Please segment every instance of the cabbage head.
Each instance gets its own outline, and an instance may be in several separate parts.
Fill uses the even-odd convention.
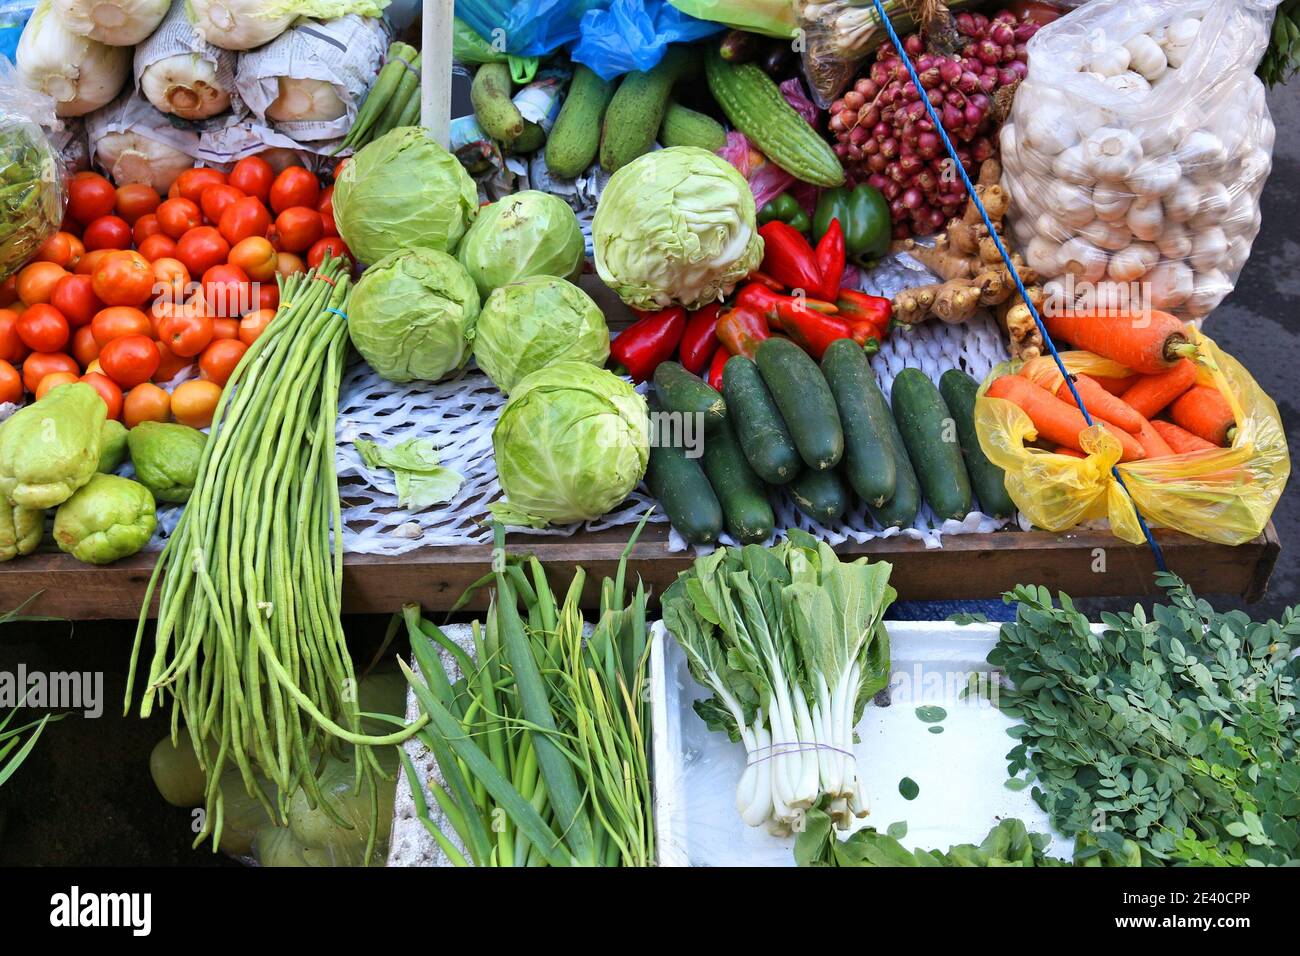
[[[480,304],[476,287],[461,265],[447,253],[427,248],[413,248],[391,254],[368,267],[350,294],[348,329],[354,346],[380,376],[396,383],[417,380],[435,381],[463,367],[468,361]]]
[[[421,127],[398,127],[365,146],[344,166],[335,184],[333,207],[337,229],[351,251],[364,263],[373,263],[403,248],[421,247],[454,253],[479,208],[476,186],[457,158],[442,147]]]
[[[645,400],[625,379],[584,362],[567,361],[545,367],[520,381],[502,410],[492,437],[500,485],[508,500],[488,506],[495,517],[509,525],[541,527],[597,518],[621,503],[634,489],[646,471],[649,451],[648,411]]]
[[[481,209],[458,248],[457,257],[475,281],[481,297],[486,299],[493,290],[529,276],[556,276],[576,281],[585,259],[585,243],[576,215],[571,207],[559,197],[536,190],[528,190],[510,195]]]
[[[615,172],[601,194],[592,227],[595,266],[602,280],[632,308],[651,311],[679,304],[694,309],[721,299],[762,262],[763,242],[757,231],[755,203],[747,181],[735,168],[717,155],[696,147],[672,147],[643,155]]]
[[[542,368],[561,361],[580,361],[602,367],[609,355],[610,337],[603,313],[584,291],[566,280],[550,276],[534,276],[498,288],[488,297],[477,323],[474,346],[474,356],[479,366],[503,392],[510,392],[522,378]]]

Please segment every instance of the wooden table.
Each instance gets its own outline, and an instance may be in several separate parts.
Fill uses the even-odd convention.
[[[941,549],[927,549],[922,543],[906,538],[879,539],[859,546],[850,542],[838,549],[842,554],[889,561],[895,566],[891,581],[901,600],[994,598],[1019,583],[1035,583],[1079,597],[1154,593],[1154,562],[1147,547],[1130,545],[1102,532],[1054,533],[1007,531],[985,535],[947,536]],[[155,556],[144,553],[102,568],[85,565],[64,554],[41,552],[0,565],[0,608],[12,608],[40,592],[26,612],[72,619],[129,619],[137,616]],[[420,549],[398,557],[354,555],[345,560],[344,605],[345,613],[388,613],[413,600],[434,611],[449,609],[466,588],[489,570],[490,548],[484,545]],[[1251,602],[1263,596],[1281,546],[1271,524],[1262,536],[1237,548],[1211,544],[1174,532],[1157,532],[1169,569],[1183,576],[1198,593],[1238,595]],[[557,540],[513,535],[507,545],[513,553],[531,552],[565,581],[579,564],[589,571],[586,601],[595,605],[599,578],[613,574],[626,542],[627,528]],[[659,594],[689,564],[692,554],[668,552],[665,526],[648,526],[632,554],[632,568]],[[484,589],[468,607],[484,608],[488,593]]]

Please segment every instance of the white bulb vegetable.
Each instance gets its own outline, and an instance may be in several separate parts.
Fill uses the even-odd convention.
[[[132,46],[144,40],[154,31],[165,16],[170,6],[170,0],[52,0],[53,7],[63,25],[71,32],[112,46]]]
[[[70,32],[53,12],[49,0],[42,0],[23,30],[14,56],[23,85],[53,98],[57,115],[64,117],[81,116],[109,103],[119,93],[130,72],[131,54],[130,48],[110,46]]]

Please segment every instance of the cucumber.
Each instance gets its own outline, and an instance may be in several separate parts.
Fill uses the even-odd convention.
[[[766,488],[750,467],[746,459],[729,421],[724,421],[718,432],[705,441],[702,462],[705,473],[722,507],[728,532],[741,544],[762,543],[772,535],[775,524],[775,517],[767,497]]]
[[[735,432],[749,463],[760,478],[769,484],[782,485],[791,481],[802,468],[802,461],[783,419],[754,362],[743,356],[734,356],[726,361],[723,372],[723,392]]]
[[[959,369],[950,369],[941,376],[939,390],[955,421],[959,440],[971,485],[983,513],[995,517],[1008,517],[1015,514],[1016,506],[1006,491],[1004,471],[989,460],[980,445],[974,422],[974,407],[979,384],[974,378]]]
[[[845,448],[842,469],[850,486],[869,506],[880,507],[894,495],[897,475],[889,432],[891,418],[888,403],[881,391],[863,348],[849,338],[833,342],[824,354],[820,367],[834,397],[844,433]]]
[[[939,518],[963,519],[971,508],[971,485],[963,462],[953,417],[937,388],[925,373],[915,368],[906,368],[895,378],[891,393],[892,405],[899,432],[916,471],[926,500]]]
[[[715,152],[723,148],[726,143],[726,132],[720,123],[708,116],[675,103],[670,103],[666,111],[659,132],[659,142],[663,147],[682,146],[691,146]]]
[[[722,395],[702,379],[686,370],[679,362],[667,361],[657,365],[653,378],[656,396],[665,410],[682,415],[698,415],[705,435],[712,435],[727,418],[727,406]]]
[[[895,527],[904,528],[912,526],[921,504],[920,487],[915,471],[908,457],[907,451],[892,414],[886,423],[891,456],[894,460],[896,477],[894,494],[886,503],[878,507],[868,506],[871,513],[882,528]]]
[[[816,364],[806,353],[791,341],[781,338],[770,338],[760,343],[756,351],[756,361],[764,382],[770,391],[805,464],[814,470],[822,471],[837,466],[843,454],[844,437],[834,398],[826,381]]]
[[[570,89],[547,139],[545,157],[548,170],[556,176],[564,178],[573,178],[583,173],[595,160],[600,144],[600,128],[607,107],[614,92],[615,84],[600,77],[587,67],[579,64],[575,70]]]
[[[691,544],[711,544],[717,541],[722,529],[724,520],[722,508],[698,458],[688,457],[683,447],[656,442],[651,445],[645,481],[650,492],[660,503],[671,524]],[[650,406],[652,413],[661,410],[653,401]]]
[[[604,117],[599,155],[602,167],[612,173],[652,149],[664,116],[673,85],[697,65],[695,56],[683,46],[672,46],[658,64],[648,72],[635,71],[626,75],[610,101]]]
[[[512,83],[509,65],[505,63],[485,63],[478,68],[471,85],[471,101],[476,120],[485,133],[496,141],[509,145],[524,132],[524,118],[512,101]]]
[[[804,471],[789,484],[788,490],[797,508],[813,520],[824,523],[839,520],[849,506],[849,492],[837,469],[814,471],[809,469]]]

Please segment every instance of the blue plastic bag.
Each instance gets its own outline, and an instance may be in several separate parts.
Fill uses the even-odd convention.
[[[582,63],[607,80],[627,72],[649,70],[658,63],[670,43],[689,42],[720,32],[724,27],[719,23],[700,20],[683,13],[662,0],[612,0],[607,8],[587,11],[580,24],[580,37],[572,51],[572,59]]]
[[[586,11],[606,5],[607,0],[455,0],[455,14],[467,22],[478,34],[490,42],[502,40],[508,52],[518,56],[540,56],[578,39],[580,22]]]
[[[0,0],[0,54],[11,61],[15,59],[16,50],[23,28],[30,17],[36,5],[36,0]]]

